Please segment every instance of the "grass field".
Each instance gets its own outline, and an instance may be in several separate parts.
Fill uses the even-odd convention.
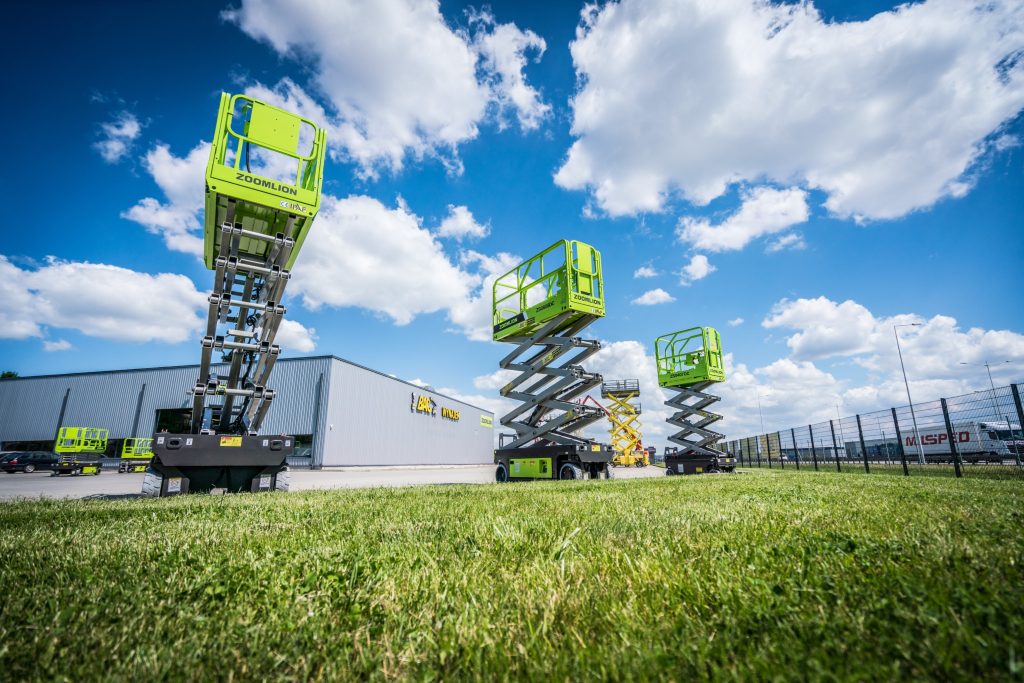
[[[0,505],[0,679],[259,679],[269,678],[560,679],[963,679],[1019,679],[1024,669],[1024,486],[1019,482],[759,471],[735,476],[361,490],[127,501],[21,502]]]

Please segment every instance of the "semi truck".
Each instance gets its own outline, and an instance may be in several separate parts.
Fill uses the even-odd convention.
[[[956,448],[962,460],[969,462],[1001,462],[1005,460],[1015,460],[1024,454],[1024,438],[1020,425],[1004,420],[1000,421],[974,421],[954,423],[953,430]],[[947,430],[944,425],[921,426],[917,431],[920,436],[921,450],[928,462],[952,462],[952,457]],[[899,442],[894,436],[886,439],[865,439],[864,444],[869,459],[899,459]],[[916,458],[918,451],[917,435],[911,430],[902,432],[903,449],[908,459]],[[846,453],[848,458],[863,458],[859,441],[846,441]]]

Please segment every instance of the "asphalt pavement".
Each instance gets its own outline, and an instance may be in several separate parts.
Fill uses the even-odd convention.
[[[334,468],[314,471],[308,470],[292,470],[290,490],[295,491],[323,489],[389,487],[454,484],[486,484],[494,482],[494,464],[464,466],[360,467]],[[86,498],[116,499],[139,497],[142,486],[143,473],[119,473],[115,470],[108,469],[97,475],[51,477],[49,472],[0,474],[0,502],[18,499],[59,498],[81,499]],[[615,477],[629,479],[665,475],[662,468],[618,468],[613,470]]]

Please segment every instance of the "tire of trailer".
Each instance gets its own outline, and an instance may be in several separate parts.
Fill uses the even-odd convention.
[[[31,473],[35,471],[35,466],[31,464],[26,464],[24,470],[25,473]]]
[[[507,467],[504,463],[499,463],[496,469],[495,476],[496,482],[501,483],[505,483],[509,481],[509,475]]]
[[[142,489],[142,496],[149,498],[159,497],[162,484],[162,476],[151,468],[147,468],[144,477]]]
[[[564,463],[559,470],[559,480],[584,480],[584,475],[583,470],[577,465],[570,463]]]
[[[278,472],[275,478],[274,490],[277,491],[285,492],[289,491],[290,483],[290,471],[286,466],[284,469]]]

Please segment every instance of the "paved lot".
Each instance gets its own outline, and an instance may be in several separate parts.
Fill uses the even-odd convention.
[[[478,466],[423,467],[356,467],[316,471],[296,470],[292,472],[291,489],[296,491],[320,489],[351,488],[364,488],[380,486],[408,486],[434,484],[492,483],[494,479],[494,466],[489,464]],[[53,477],[46,471],[29,474],[0,474],[0,501],[22,498],[43,498],[133,497],[140,494],[143,474],[120,474],[115,470],[106,470],[97,476]],[[646,468],[614,468],[615,478],[639,478],[664,475],[664,469],[650,467]]]

